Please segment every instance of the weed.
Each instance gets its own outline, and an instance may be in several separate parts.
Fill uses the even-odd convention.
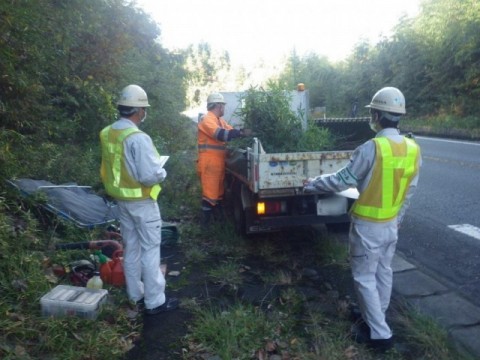
[[[305,298],[298,293],[294,288],[288,288],[282,292],[279,300],[283,307],[288,307],[289,312],[293,314],[294,313],[299,312],[299,310],[302,306],[302,305],[305,300]]]
[[[254,244],[254,246],[250,250],[254,254],[252,255],[257,256],[263,258],[265,262],[276,264],[285,264],[288,260],[288,255],[280,249],[279,244],[279,240],[269,239],[263,239]]]
[[[397,301],[395,307],[396,311],[395,322],[399,328],[399,331],[406,341],[412,345],[421,354],[423,358],[443,360],[456,359],[462,359],[466,360],[470,358],[456,351],[448,340],[448,335],[447,331],[431,318],[424,315],[420,314],[414,309],[403,303]]]
[[[316,358],[323,359],[332,359],[357,358],[359,351],[355,346],[351,346],[347,336],[349,325],[346,321],[332,321],[320,311],[309,311],[305,320],[305,331],[306,335],[310,340],[312,352]]]
[[[296,283],[298,279],[295,275],[295,274],[290,271],[283,269],[276,269],[278,270],[273,270],[272,272],[261,274],[259,274],[262,280],[266,283],[276,285],[292,285]]]
[[[314,249],[315,253],[320,260],[323,265],[338,264],[348,267],[348,246],[338,241],[338,239],[332,235],[328,234],[328,235],[315,238],[315,244]]]
[[[222,286],[228,286],[236,290],[242,282],[241,268],[239,264],[235,262],[230,261],[226,261],[213,268],[208,271],[208,275],[212,280],[213,282]]]
[[[207,256],[207,255],[203,249],[194,247],[189,247],[184,250],[184,254],[187,262],[190,263],[200,263],[206,260]]]
[[[272,339],[274,328],[269,322],[265,315],[258,309],[249,305],[235,304],[231,308],[225,309],[215,309],[217,308],[204,309],[196,314],[196,318],[192,327],[192,333],[188,336],[189,342],[192,342],[197,352],[201,348],[212,355],[216,355],[223,360],[236,359],[251,359],[258,350],[262,348],[266,339]]]

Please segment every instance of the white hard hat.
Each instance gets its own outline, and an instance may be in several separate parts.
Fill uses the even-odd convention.
[[[396,88],[392,87],[384,87],[378,91],[373,97],[370,104],[366,106],[366,107],[382,111],[400,114],[406,114],[405,101],[404,96],[401,91]]]
[[[120,98],[117,103],[117,105],[125,106],[130,107],[150,107],[148,102],[148,98],[146,93],[140,86],[136,85],[128,85],[121,91]]]
[[[212,103],[221,103],[225,104],[226,103],[222,94],[218,93],[211,93],[207,98],[207,104]]]

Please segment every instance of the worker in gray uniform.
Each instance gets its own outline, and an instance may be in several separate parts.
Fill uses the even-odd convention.
[[[178,305],[178,299],[165,296],[165,279],[160,267],[160,253],[162,221],[157,199],[161,189],[160,184],[165,179],[167,174],[159,155],[150,137],[137,127],[146,119],[146,109],[149,105],[146,92],[139,85],[129,85],[122,90],[117,106],[120,116],[118,120],[101,131],[100,136],[102,151],[101,178],[107,193],[117,200],[121,230],[124,247],[124,269],[127,293],[131,301],[135,302],[148,316],[176,309]]]
[[[404,95],[395,87],[385,87],[378,91],[367,106],[371,113],[370,126],[377,136],[358,147],[353,153],[348,165],[333,174],[325,174],[306,181],[303,189],[307,192],[338,192],[351,188],[357,188],[359,197],[350,209],[351,224],[349,236],[349,253],[353,278],[363,324],[367,345],[381,351],[386,351],[394,346],[391,327],[386,322],[385,315],[391,299],[393,273],[391,267],[398,237],[398,231],[417,185],[421,160],[420,148],[413,139],[400,135],[398,127],[401,116],[406,113]]]

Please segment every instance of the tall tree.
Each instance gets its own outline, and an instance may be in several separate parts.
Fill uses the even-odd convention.
[[[94,1],[72,0],[65,2],[53,0],[17,0],[0,2],[0,111],[2,132],[0,146],[6,155],[0,158],[3,176],[33,175],[44,178],[69,180],[96,176],[98,164],[98,131],[116,117],[115,98],[120,89],[129,83],[136,83],[146,88],[152,103],[151,119],[165,119],[165,121],[151,122],[152,129],[158,138],[175,134],[171,124],[182,124],[183,118],[178,114],[185,106],[185,71],[183,67],[184,58],[167,52],[157,41],[161,30],[145,13],[122,0],[102,0]],[[170,142],[162,139],[163,146],[178,147],[178,142]]]

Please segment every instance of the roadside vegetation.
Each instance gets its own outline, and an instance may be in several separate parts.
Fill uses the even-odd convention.
[[[450,115],[441,116],[412,119],[407,119],[402,122],[401,129],[404,131],[408,131],[420,135],[428,135],[440,137],[446,137],[469,140],[476,140],[480,139],[480,116],[459,117]]]
[[[180,235],[178,246],[185,265],[177,279],[169,284],[170,290],[184,293],[181,306],[193,315],[186,332],[173,340],[172,359],[365,359],[377,357],[349,339],[348,307],[353,301],[345,244],[328,232],[301,232],[252,241],[235,235],[232,223],[203,234],[198,225],[200,195],[195,170],[196,146],[194,122],[180,113],[189,105],[199,104],[209,92],[221,90],[229,69],[228,54],[218,55],[206,44],[171,53],[157,41],[161,31],[146,14],[121,0],[75,1],[12,1],[0,1],[0,220],[0,359],[126,359],[141,339],[144,323],[127,301],[123,289],[109,287],[110,299],[95,321],[71,317],[56,319],[41,316],[40,298],[57,284],[70,284],[69,263],[90,257],[90,250],[55,251],[55,244],[101,239],[104,229],[83,230],[44,211],[45,197],[25,198],[7,183],[8,179],[27,178],[92,186],[101,196],[103,191],[99,179],[99,131],[114,120],[116,93],[128,83],[140,84],[147,91],[151,105],[145,127],[162,155],[171,155],[166,167],[168,174],[159,199],[163,218],[178,225]],[[285,112],[285,101],[270,96],[295,87],[298,81],[307,84],[311,107],[326,107],[329,116],[346,116],[354,99],[367,104],[374,92],[384,85],[398,86],[405,94],[410,118],[403,124],[413,131],[455,135],[463,130],[478,139],[480,105],[478,101],[480,77],[478,24],[480,9],[476,1],[426,0],[418,18],[401,20],[395,35],[375,45],[360,43],[346,61],[334,65],[316,53],[302,58],[292,55],[283,72],[264,86],[268,93],[250,85],[244,76],[238,89],[250,88],[243,113],[266,146],[280,152],[287,146],[306,151],[327,149],[335,145],[329,131],[315,127],[302,134],[295,119]],[[392,323],[407,351],[388,354],[387,359],[464,359],[450,345],[445,331],[400,303],[393,305]],[[200,299],[188,292],[191,287],[208,293]],[[271,117],[254,118],[262,109]],[[54,269],[66,267],[66,275],[59,275]]]
[[[188,263],[195,268],[202,268],[209,282],[209,296],[200,301],[186,299],[184,304],[195,314],[183,343],[187,345],[184,355],[186,359],[328,359],[377,359],[379,355],[356,343],[350,337],[351,322],[349,308],[355,302],[347,258],[347,246],[340,238],[321,229],[317,231],[301,230],[250,239],[240,238],[223,225],[213,229],[207,238],[201,241],[191,239],[187,231],[181,245],[187,255],[192,245],[196,250],[200,246],[208,255]],[[447,332],[436,325],[433,320],[420,315],[399,299],[392,304],[389,316],[400,346],[382,357],[386,359],[469,359],[467,355],[459,354],[448,340]]]
[[[316,231],[304,230],[250,239],[237,236],[231,223],[219,224],[202,233],[195,219],[195,207],[187,207],[175,215],[179,224],[182,268],[180,277],[175,281],[169,280],[169,290],[181,295],[182,307],[194,315],[183,337],[163,340],[174,342],[171,357],[162,354],[164,359],[254,359],[321,359],[375,359],[376,355],[350,340],[349,306],[355,301],[352,292],[346,246],[338,237],[323,230]],[[99,232],[85,232],[53,219],[42,218],[42,222],[53,221],[47,228],[40,224],[32,204],[18,203],[18,198],[8,193],[1,201],[0,256],[1,277],[0,310],[5,316],[1,320],[0,353],[4,359],[85,359],[126,358],[141,336],[142,320],[128,303],[123,289],[107,286],[111,297],[96,320],[74,318],[48,318],[41,315],[39,299],[57,284],[70,284],[68,275],[57,276],[54,268],[81,259],[88,259],[92,252],[80,250],[52,251],[54,243],[98,238]],[[437,326],[433,320],[422,317],[400,303],[392,305],[391,322],[404,347],[402,352],[394,351],[387,355],[386,359],[467,359],[453,349],[446,332]],[[199,296],[200,292],[187,290],[198,287],[206,290],[207,296]]]

